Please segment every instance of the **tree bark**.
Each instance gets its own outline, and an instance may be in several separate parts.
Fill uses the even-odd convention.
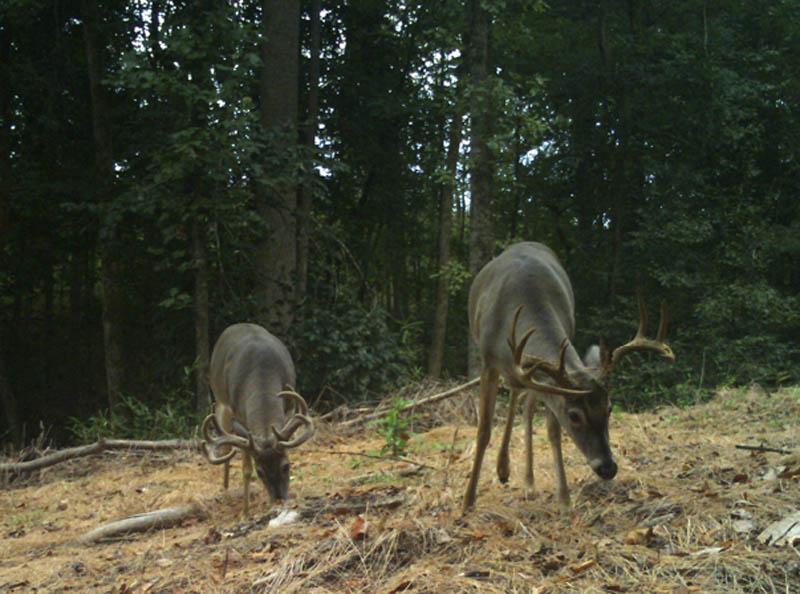
[[[473,0],[471,7],[471,39],[470,48],[471,82],[472,88],[470,109],[471,113],[471,146],[470,165],[471,187],[469,252],[469,272],[473,278],[492,257],[494,239],[493,220],[493,157],[489,144],[493,131],[493,115],[489,71],[489,61],[490,15],[481,5],[481,0]],[[479,354],[471,332],[469,333],[468,362],[469,377],[477,375],[480,370]]]
[[[447,270],[450,257],[450,242],[451,236],[453,199],[455,188],[456,171],[463,129],[462,114],[458,111],[454,116],[450,132],[448,149],[446,157],[445,170],[446,179],[441,188],[439,211],[438,256],[435,318],[434,319],[428,363],[428,375],[433,378],[438,379],[441,375],[447,324],[450,285]]]
[[[195,291],[194,308],[196,355],[196,367],[195,371],[196,385],[196,396],[195,409],[198,415],[205,413],[210,403],[209,393],[208,372],[210,358],[209,319],[209,279],[208,262],[206,252],[206,240],[205,223],[199,215],[195,215],[193,222],[193,247],[195,263]]]
[[[299,37],[299,0],[262,0],[262,67],[260,90],[260,120],[265,131],[276,133],[276,140],[288,149],[297,143]],[[262,320],[277,334],[284,335],[292,323],[294,288],[297,259],[296,225],[297,203],[297,190],[294,183],[284,182],[259,203],[259,213],[269,227],[269,236],[260,247],[259,297]]]
[[[311,52],[309,66],[309,86],[307,111],[305,121],[303,125],[303,145],[311,152],[314,148],[318,121],[321,31],[320,18],[321,4],[320,0],[312,0],[311,16]],[[297,236],[297,265],[295,299],[298,304],[305,299],[307,288],[309,249],[309,228],[313,195],[313,189],[310,180],[301,186],[298,197]]]
[[[83,0],[81,6],[84,19],[84,34],[91,102],[95,159],[95,187],[101,214],[101,228],[104,224],[113,192],[114,167],[110,113],[102,84],[101,47],[99,28],[99,14],[97,0]],[[102,287],[102,316],[106,379],[109,407],[115,408],[123,388],[124,375],[123,336],[121,324],[123,317],[123,295],[120,266],[115,254],[113,238],[100,242],[101,267],[100,276]]]

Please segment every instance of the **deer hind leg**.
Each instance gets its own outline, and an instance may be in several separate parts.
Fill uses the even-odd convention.
[[[480,388],[480,401],[478,425],[475,455],[473,465],[463,503],[462,513],[466,513],[474,504],[478,480],[484,454],[490,438],[498,387],[498,372],[491,368],[484,368],[481,375]]]
[[[510,473],[509,450],[509,446],[520,390],[512,387],[507,419],[498,456],[496,469],[498,478],[500,482],[505,484],[508,480]]]
[[[533,454],[532,431],[532,424],[537,401],[534,393],[530,392],[525,392],[524,418],[525,434],[524,432],[525,444],[525,494],[527,499],[533,499],[535,495],[534,482]]]
[[[557,498],[559,507],[562,512],[568,512],[570,508],[570,498],[566,481],[563,460],[561,444],[561,428],[555,415],[548,409],[546,418],[547,432],[550,443],[554,461],[557,486]]]

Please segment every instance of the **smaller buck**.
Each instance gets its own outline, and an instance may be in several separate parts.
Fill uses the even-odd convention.
[[[554,458],[559,508],[569,509],[570,501],[564,470],[561,446],[561,429],[568,433],[597,475],[606,480],[612,479],[618,470],[609,445],[608,423],[611,408],[608,393],[608,380],[614,366],[626,355],[635,351],[651,352],[674,362],[673,350],[664,342],[667,325],[666,305],[662,303],[660,326],[655,340],[645,338],[646,312],[643,301],[639,298],[640,324],[635,339],[608,354],[593,346],[582,360],[571,343],[575,332],[574,295],[570,281],[554,252],[541,243],[523,242],[511,246],[487,264],[476,276],[471,286],[468,305],[470,326],[481,354],[480,405],[475,457],[463,504],[464,513],[474,504],[482,460],[490,438],[500,375],[504,377],[511,391],[508,417],[497,461],[498,479],[505,484],[509,476],[509,441],[519,394],[528,392],[525,406],[526,486],[528,496],[533,496],[532,421],[536,397],[545,405],[547,432]],[[518,328],[524,331],[518,341]]]
[[[224,464],[224,488],[227,489],[229,481],[229,462],[239,448],[243,455],[244,505],[243,513],[246,517],[249,512],[249,483],[254,462],[256,471],[273,502],[287,499],[289,495],[290,469],[288,450],[298,446],[312,437],[314,429],[305,400],[291,388],[296,378],[294,365],[288,350],[280,340],[260,326],[249,323],[238,323],[225,328],[214,346],[210,366],[210,383],[215,399],[214,412],[205,419],[201,429],[205,440],[203,447],[206,456],[212,464]],[[305,429],[296,437],[292,437],[301,427]]]

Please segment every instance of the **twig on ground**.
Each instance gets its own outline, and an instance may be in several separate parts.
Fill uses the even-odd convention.
[[[783,454],[789,454],[794,453],[790,450],[786,450],[763,445],[755,446],[748,445],[742,444],[737,444],[735,446],[737,449],[741,449],[753,451],[767,452],[771,452]]]
[[[331,450],[320,450],[303,448],[305,452],[320,454],[340,455],[351,456],[357,456],[380,460],[387,461],[401,462],[414,465],[420,468],[425,468],[433,470],[442,470],[439,468],[428,465],[411,459],[394,456],[382,455],[351,451]]]

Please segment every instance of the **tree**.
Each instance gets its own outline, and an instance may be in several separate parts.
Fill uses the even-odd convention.
[[[299,34],[300,0],[262,0],[262,68],[260,78],[260,114],[262,128],[272,136],[272,141],[289,153],[294,154],[297,143]],[[294,288],[296,280],[297,252],[297,187],[292,176],[284,174],[283,179],[271,186],[271,192],[259,200],[258,211],[268,227],[268,234],[260,248],[259,265],[264,269],[258,274],[261,317],[276,334],[285,335],[291,325],[294,308]]]
[[[471,123],[470,146],[470,176],[471,180],[469,272],[473,278],[492,257],[494,245],[493,204],[493,158],[490,142],[492,135],[493,108],[492,103],[492,80],[489,74],[491,16],[480,0],[472,0],[471,5],[471,24],[469,54],[470,72],[470,119]],[[468,363],[469,375],[474,376],[480,370],[479,356],[471,332],[468,338],[470,346]]]
[[[102,82],[104,68],[101,50],[104,42],[101,36],[100,21],[97,0],[82,0],[88,80],[90,90],[95,159],[94,175],[97,201],[100,205],[104,236],[100,243],[101,247],[102,316],[107,394],[109,407],[115,408],[123,391],[125,367],[124,363],[122,322],[125,311],[123,299],[122,273],[117,255],[116,234],[113,221],[109,216],[109,209],[115,189],[115,176],[112,140],[112,122],[105,88]]]

